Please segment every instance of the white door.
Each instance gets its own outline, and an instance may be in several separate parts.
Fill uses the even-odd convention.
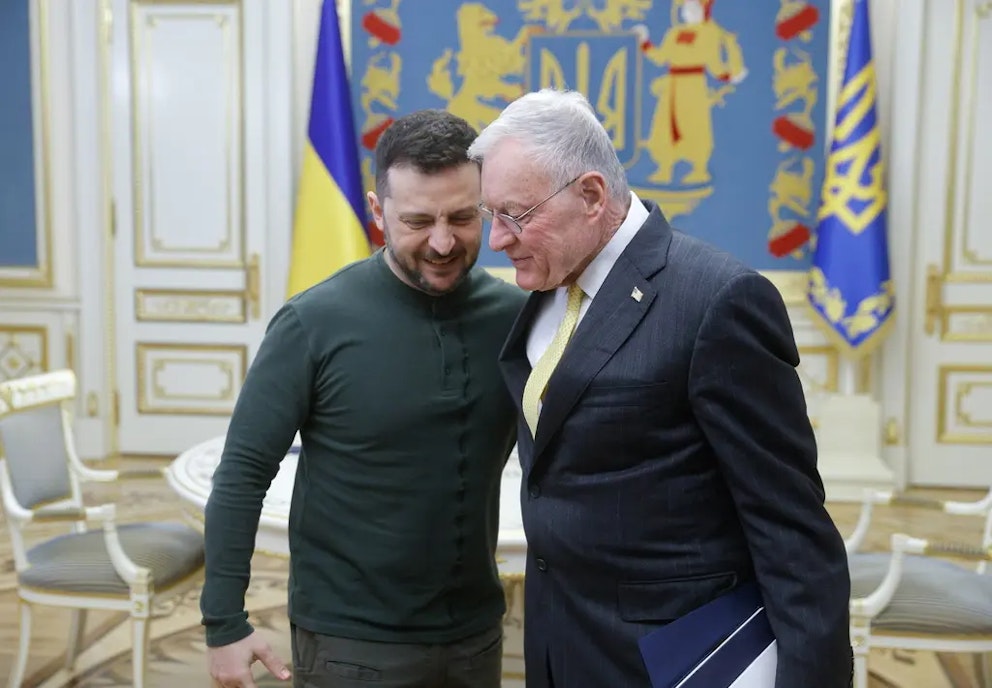
[[[115,233],[113,277],[119,452],[170,455],[224,432],[245,374],[273,309],[263,286],[268,225],[286,240],[290,216],[274,221],[266,199],[271,193],[271,139],[276,138],[288,147],[289,136],[271,136],[272,126],[289,123],[270,116],[271,107],[288,107],[290,87],[269,89],[273,72],[265,49],[271,11],[284,4],[261,0],[219,0],[210,3],[145,0],[108,0],[112,18],[110,57],[111,124]]]
[[[987,487],[992,485],[992,224],[992,80],[992,4],[986,0],[956,0],[928,3],[927,20],[920,166],[918,173],[917,255],[911,331],[912,364],[906,387],[909,398],[909,482],[916,484]]]

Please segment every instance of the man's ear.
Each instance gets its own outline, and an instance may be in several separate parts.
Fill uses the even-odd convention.
[[[605,177],[601,174],[597,172],[588,172],[579,179],[577,183],[584,203],[586,215],[595,216],[602,212],[606,205],[608,197],[606,182]]]
[[[367,198],[370,210],[372,214],[374,222],[379,230],[384,232],[385,228],[384,229],[383,211],[382,206],[375,192],[369,191],[367,194]]]

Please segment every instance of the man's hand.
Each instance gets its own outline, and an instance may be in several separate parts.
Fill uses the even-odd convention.
[[[291,673],[279,657],[274,653],[269,644],[254,630],[250,635],[241,640],[224,646],[208,648],[207,652],[209,672],[215,686],[222,688],[258,688],[251,673],[251,666],[257,659],[278,679],[286,681],[290,679]]]

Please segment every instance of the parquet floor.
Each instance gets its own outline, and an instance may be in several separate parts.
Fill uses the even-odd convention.
[[[876,509],[868,549],[883,549],[891,532],[901,531],[922,537],[978,544],[980,540],[980,525],[975,518],[946,516],[908,507]],[[90,502],[112,499],[118,501],[121,521],[142,519],[181,520],[178,501],[161,478],[147,478],[125,481],[113,486],[102,486],[91,494]],[[53,676],[60,670],[69,616],[67,611],[36,607],[27,686],[55,685]],[[0,685],[6,685],[18,639],[18,611],[13,582],[9,535],[4,524],[0,539]],[[879,688],[930,687],[976,688],[982,684],[972,676],[971,659],[964,666],[971,677],[955,678],[950,675],[966,671],[944,669],[939,681],[924,673],[912,674],[914,662],[898,661],[904,676],[898,678],[874,677],[872,683]],[[181,685],[187,688],[210,685],[203,669],[202,648],[197,640],[199,631],[193,622],[184,642],[185,659],[181,671],[183,678],[167,681],[162,685]],[[88,622],[87,644],[96,643],[122,622],[122,616],[104,613],[91,613]],[[849,534],[857,518],[858,506],[849,504],[828,505],[842,533]],[[984,493],[980,491],[928,490],[912,490],[918,496],[967,500],[979,499]],[[265,569],[276,579],[283,577],[285,562],[260,556],[255,568]],[[102,686],[130,685],[126,682],[117,683],[105,678],[62,682],[57,685]],[[268,622],[276,629],[284,620],[275,617]],[[284,616],[276,604],[275,611],[266,612],[271,616]],[[194,618],[192,601],[186,617]],[[931,671],[917,661],[919,672]],[[128,675],[117,669],[119,677]]]

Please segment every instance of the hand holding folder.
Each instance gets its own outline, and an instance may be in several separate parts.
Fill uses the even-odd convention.
[[[638,643],[653,688],[774,688],[777,663],[776,642],[767,618],[760,592],[756,583],[747,583],[678,619],[645,635]]]

